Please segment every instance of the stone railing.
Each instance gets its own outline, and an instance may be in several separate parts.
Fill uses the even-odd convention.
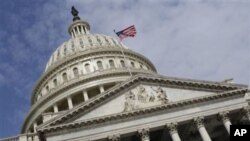
[[[22,134],[17,136],[1,139],[0,140],[1,141],[39,141],[37,134],[33,133],[31,134]]]

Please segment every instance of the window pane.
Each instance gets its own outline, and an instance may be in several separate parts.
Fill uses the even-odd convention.
[[[88,74],[90,71],[90,64],[85,64],[85,69]]]
[[[73,71],[75,77],[79,75],[78,69],[76,68],[74,68]]]
[[[135,67],[135,66],[134,62],[131,62],[131,66],[134,67]]]
[[[109,60],[109,62],[110,68],[114,68],[115,67],[114,62],[113,60]]]
[[[121,62],[121,66],[124,67],[125,67],[125,63],[122,59],[120,62]]]
[[[67,75],[66,73],[63,73],[63,81],[67,81],[68,80]]]
[[[102,70],[103,69],[103,65],[101,61],[98,61],[97,64],[99,70]]]
[[[55,79],[53,80],[54,86],[57,86],[57,79]]]

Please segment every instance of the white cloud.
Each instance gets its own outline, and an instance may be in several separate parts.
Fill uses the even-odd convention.
[[[75,5],[79,10],[82,17],[90,22],[92,28],[92,32],[97,32],[107,34],[114,36],[112,29],[121,29],[132,24],[136,25],[138,32],[137,37],[133,39],[128,39],[124,41],[130,48],[150,58],[155,65],[160,73],[166,75],[199,79],[218,80],[222,80],[231,77],[235,78],[236,82],[247,84],[249,82],[250,58],[249,38],[250,12],[250,2],[244,1],[204,1],[200,0],[178,1],[113,1],[103,2],[74,0],[76,1],[68,1],[67,6]]]

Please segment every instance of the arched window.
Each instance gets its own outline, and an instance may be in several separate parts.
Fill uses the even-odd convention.
[[[62,75],[63,79],[64,82],[68,80],[67,75],[67,73],[63,73]]]
[[[114,61],[113,60],[109,60],[109,62],[110,68],[114,68],[115,66]]]
[[[140,68],[143,69],[143,65],[141,64],[140,63]]]
[[[90,64],[86,63],[88,64],[85,64],[85,69],[88,74],[90,71]]]
[[[125,63],[122,59],[120,62],[122,67],[125,67]]]
[[[73,68],[73,71],[74,77],[78,77],[79,75],[79,73],[78,68],[74,67],[76,68]]]
[[[46,92],[49,92],[49,86],[47,84],[46,88]]]
[[[131,62],[131,65],[134,69],[135,67],[135,66],[134,62]]]
[[[57,85],[57,79],[54,79],[53,82],[55,88]]]
[[[97,64],[98,69],[101,70],[103,69],[103,65],[101,61],[98,61]]]

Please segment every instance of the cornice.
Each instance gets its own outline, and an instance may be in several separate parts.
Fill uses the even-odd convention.
[[[100,54],[105,54],[110,53],[121,54],[121,49],[117,47],[118,48],[112,47],[107,48],[101,47],[99,48],[87,49],[86,51],[80,52],[70,56],[71,57],[66,57],[66,58],[59,61],[52,66],[48,68],[46,72],[44,72],[36,83],[34,87],[33,87],[31,99],[32,104],[33,104],[35,96],[35,95],[40,87],[42,86],[44,81],[51,76],[55,72],[61,68],[72,62],[76,60],[79,60],[83,58],[87,58],[89,56],[94,56]],[[126,55],[135,57],[141,59],[146,62],[148,63],[153,70],[154,71],[156,72],[156,69],[150,60],[149,60],[144,56],[140,54],[128,49],[124,49],[124,54]]]
[[[211,90],[216,90],[217,92],[228,91],[235,92],[231,90],[236,90],[242,89],[247,90],[247,87],[243,86],[239,87],[227,86],[219,84],[211,83],[213,84],[204,81],[200,82],[174,79],[164,78],[162,76],[152,75],[145,75],[139,74],[132,78],[131,78],[127,81],[123,82],[119,85],[110,89],[103,94],[97,96],[91,100],[87,101],[87,102],[82,104],[78,107],[74,108],[65,114],[57,117],[57,118],[50,120],[48,123],[41,125],[43,127],[47,125],[54,125],[59,124],[71,118],[78,113],[81,113],[87,109],[101,103],[103,101],[110,97],[119,93],[123,90],[125,90],[129,87],[136,83],[141,82],[139,83],[145,82],[149,83],[152,82],[160,84],[165,84],[163,85],[169,87],[167,86],[173,87],[175,86],[181,89],[188,89],[186,88],[193,89],[206,90],[206,92],[209,88],[211,92]],[[215,94],[213,97],[217,98],[222,94]],[[204,99],[209,99],[209,97],[204,97]],[[185,105],[185,101],[183,104]]]
[[[38,127],[38,131],[47,133],[61,130],[66,129],[83,127],[87,127],[91,125],[91,126],[107,122],[118,120],[122,120],[137,116],[154,113],[154,112],[165,111],[175,108],[178,108],[194,104],[196,104],[213,100],[216,100],[231,97],[242,96],[248,91],[247,87],[242,89],[232,90],[232,91],[216,94],[208,96],[205,96],[197,98],[175,102],[153,107],[140,109],[138,110],[116,114],[100,117],[95,118],[87,120],[77,121],[70,123],[63,123],[59,125],[58,124],[59,123],[57,120],[57,124],[49,124],[51,125],[48,127]],[[86,103],[81,109],[86,109],[91,106],[93,106],[90,101],[90,103]],[[72,114],[67,114],[70,116],[64,117],[67,119],[74,115]]]

